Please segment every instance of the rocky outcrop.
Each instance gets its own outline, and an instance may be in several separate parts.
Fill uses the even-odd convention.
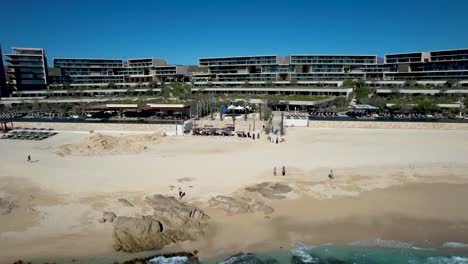
[[[196,250],[194,253],[182,252],[164,254],[158,255],[142,258],[137,258],[123,262],[122,264],[165,264],[169,263],[178,264],[198,264],[199,260],[196,254],[197,252]]]
[[[124,206],[133,207],[134,205],[126,199],[122,198],[120,198],[119,197],[118,202]]]
[[[254,201],[243,201],[227,196],[218,195],[218,196],[211,198],[209,201],[210,208],[211,207],[223,210],[229,214],[242,214],[256,212],[258,211],[263,212],[266,214],[270,214],[274,212],[273,208],[264,204],[265,203]]]
[[[270,258],[263,260],[259,258],[255,255],[251,253],[249,253],[245,254],[241,252],[232,256],[228,259],[222,262],[219,263],[222,264],[276,264],[280,263],[277,260]]]
[[[265,198],[272,199],[285,199],[286,197],[284,194],[288,193],[293,191],[294,190],[290,187],[286,185],[278,183],[266,182],[258,184],[252,186],[246,187],[245,190],[249,192],[253,192],[257,193],[263,197]]]
[[[151,216],[142,216],[141,218],[120,216],[114,220],[114,230],[113,234],[114,244],[114,249],[118,251],[135,252],[150,249],[160,249],[168,243],[166,236],[162,234],[163,230],[162,224]]]
[[[2,215],[6,215],[11,213],[13,210],[13,209],[17,207],[16,203],[12,200],[5,198],[1,198],[0,196],[0,212]]]
[[[166,245],[180,241],[195,240],[202,236],[207,225],[208,216],[202,211],[196,207],[182,202],[174,198],[160,195],[154,195],[146,198],[146,203],[155,210],[153,215],[144,216],[140,218],[134,217],[117,217],[114,221],[114,229],[113,233],[114,245],[114,249],[118,251],[134,252],[152,249],[161,249]]]
[[[103,212],[103,217],[101,218],[105,221],[103,222],[108,222],[112,223],[116,217],[116,214],[112,212]]]

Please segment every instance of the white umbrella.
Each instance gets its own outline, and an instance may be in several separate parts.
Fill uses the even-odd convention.
[[[240,106],[238,106],[234,108],[236,109],[234,110],[244,110],[244,107]]]
[[[231,110],[232,110],[237,108],[233,105],[231,105],[226,109]]]

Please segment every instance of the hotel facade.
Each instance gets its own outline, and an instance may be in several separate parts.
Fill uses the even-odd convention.
[[[261,82],[273,82],[280,83],[285,82],[297,84],[302,83],[314,83],[330,81],[356,80],[383,81],[395,80],[399,81],[416,80],[442,80],[455,79],[459,80],[468,79],[468,49],[392,54],[388,54],[382,59],[374,55],[327,55],[315,54],[293,55],[282,57],[276,55],[260,56],[225,57],[203,58],[198,59],[198,66],[208,68],[208,73],[193,74],[192,81],[201,85],[208,83],[227,83],[243,85],[247,82],[254,84]]]
[[[9,90],[14,91],[43,90],[63,86],[99,87],[115,84],[122,86],[168,82],[190,82],[196,87],[222,87],[283,86],[341,86],[345,80],[362,80],[374,83],[389,83],[413,81],[429,83],[443,83],[450,79],[468,83],[468,49],[464,49],[388,54],[381,58],[375,55],[294,54],[289,56],[267,55],[199,58],[197,66],[167,65],[165,60],[161,58],[111,59],[85,58],[53,58],[53,67],[49,70],[44,50],[31,48],[13,48],[13,53],[6,54],[8,66]]]
[[[39,48],[12,48],[12,53],[6,54],[4,55],[7,57],[6,62],[9,63],[7,73],[10,78],[10,87],[14,90],[36,90],[47,89],[48,83],[48,73],[47,62],[44,50]]]

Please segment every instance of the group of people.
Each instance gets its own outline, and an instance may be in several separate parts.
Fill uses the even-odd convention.
[[[252,138],[253,140],[260,139],[260,135],[259,131],[256,135],[253,131],[252,133],[248,132],[243,132],[237,135],[240,137],[248,138]]]
[[[278,170],[276,166],[275,166],[273,170],[273,175],[276,176],[277,176],[278,172]],[[286,174],[286,169],[284,165],[282,168],[282,176],[285,176]]]
[[[333,169],[331,169],[328,175],[328,178],[331,180],[335,179],[334,178],[334,174]],[[275,166],[273,170],[273,175],[276,176],[278,175],[278,170],[276,166]],[[286,174],[286,169],[284,165],[283,164],[282,171],[282,176],[285,176]]]
[[[282,135],[280,140],[280,137],[276,135],[275,136],[269,135],[271,136],[268,136],[269,141],[272,143],[276,143],[276,144],[285,142],[286,141],[284,137]]]

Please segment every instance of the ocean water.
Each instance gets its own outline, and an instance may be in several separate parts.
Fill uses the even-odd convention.
[[[264,253],[257,253],[253,255],[244,255],[228,258],[206,260],[205,258],[199,262],[205,264],[281,264],[298,264],[302,263],[325,264],[468,264],[468,244],[456,242],[448,242],[436,245],[430,242],[414,243],[406,243],[394,241],[376,239],[374,240],[359,241],[346,244],[330,244],[314,246],[299,244],[295,244],[292,250]],[[86,259],[77,259],[72,262],[68,259],[63,261],[59,260],[53,260],[52,262],[58,264],[76,264],[80,263],[99,264],[113,264],[117,259],[101,258],[88,258]],[[149,264],[187,264],[187,257],[181,256],[175,257],[155,257],[147,262]],[[118,262],[122,263],[125,259],[119,259]],[[43,262],[32,262],[35,263],[45,263]],[[295,262],[291,261],[295,258]]]
[[[218,260],[203,262],[201,263],[218,263],[227,264],[250,263],[254,264],[261,263],[269,264],[280,263],[292,263],[293,256],[305,263],[330,264],[468,264],[468,245],[463,243],[449,242],[443,244],[437,247],[429,247],[430,243],[420,243],[420,245],[377,239],[378,240],[362,241],[337,245],[331,244],[316,246],[296,245],[294,249],[288,252],[281,252],[257,254],[253,257],[241,259],[242,257],[235,257],[224,261]]]

